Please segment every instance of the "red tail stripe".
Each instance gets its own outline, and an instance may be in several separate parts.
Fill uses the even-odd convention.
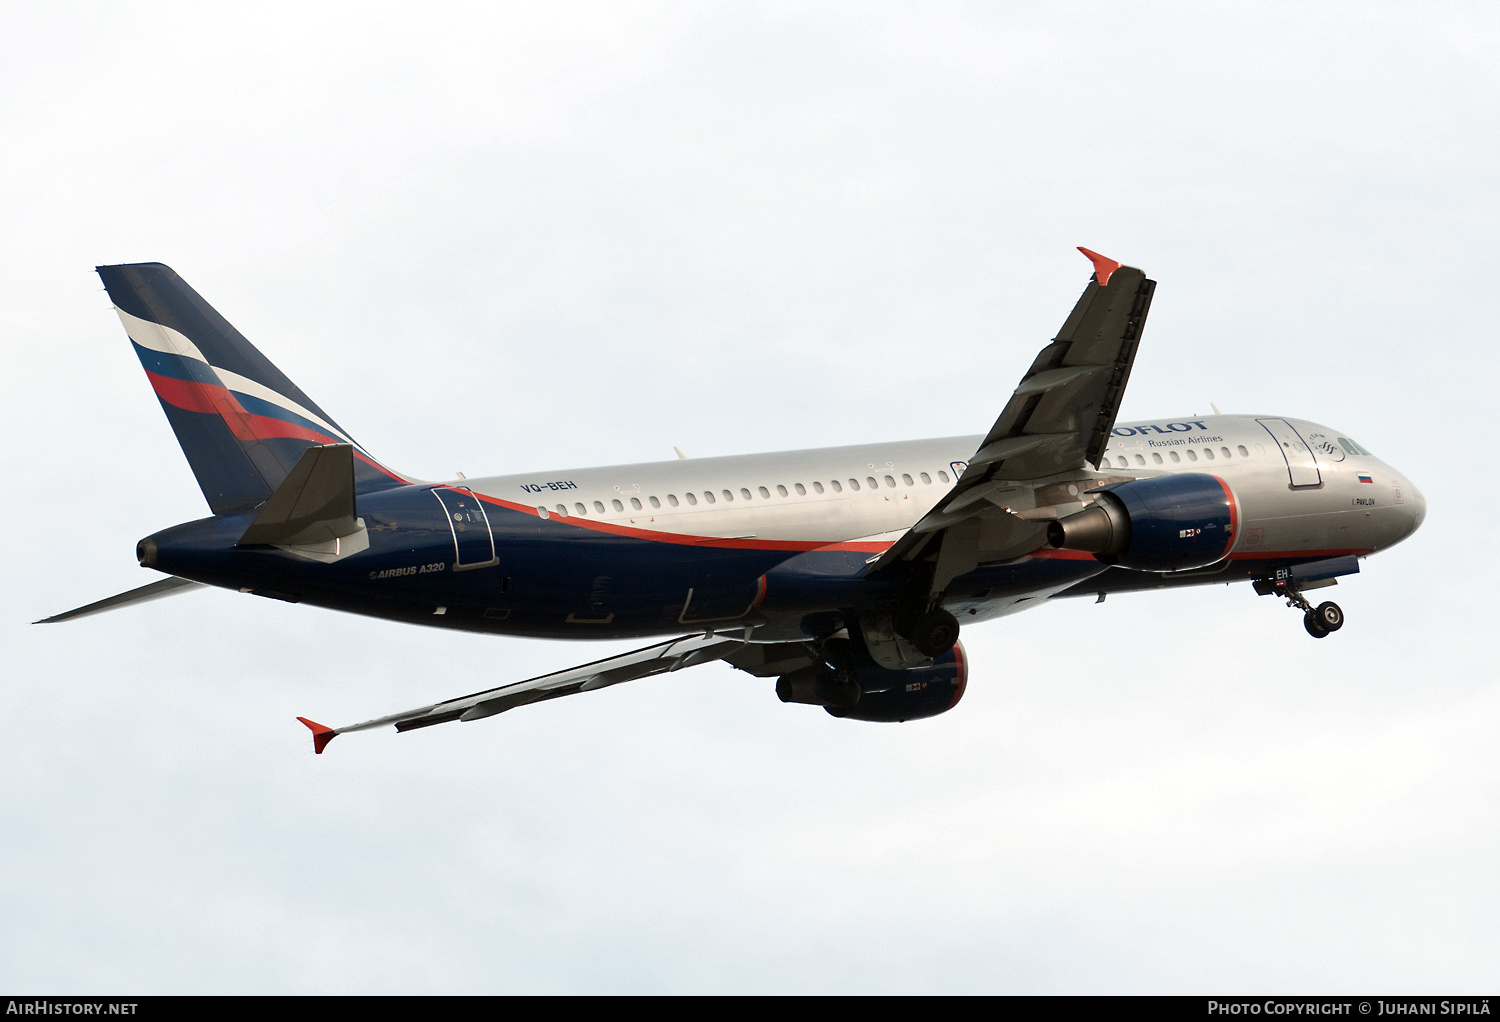
[[[188,411],[220,416],[238,441],[248,443],[278,438],[297,439],[321,445],[348,442],[313,429],[272,417],[249,413],[227,388],[194,381],[186,381],[160,375],[147,370],[148,379],[157,395],[168,404]],[[401,484],[410,482],[356,449],[355,457]]]

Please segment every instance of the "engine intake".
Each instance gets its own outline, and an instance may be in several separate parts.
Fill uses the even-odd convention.
[[[1101,562],[1135,570],[1165,572],[1201,568],[1221,560],[1232,547],[1238,514],[1231,488],[1216,476],[1200,473],[1182,473],[1112,484],[1098,490],[1094,505],[1048,525],[1048,540],[1052,547],[1090,552]]]

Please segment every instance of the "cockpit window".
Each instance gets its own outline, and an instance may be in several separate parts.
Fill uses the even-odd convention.
[[[1336,441],[1350,454],[1357,455],[1372,456],[1370,452],[1352,440],[1342,437],[1338,437]]]

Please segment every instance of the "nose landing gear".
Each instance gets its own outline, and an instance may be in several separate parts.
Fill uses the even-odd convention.
[[[1315,638],[1323,638],[1342,627],[1344,620],[1343,612],[1337,604],[1330,601],[1323,602],[1315,607],[1308,601],[1291,577],[1284,575],[1273,580],[1262,580],[1255,583],[1256,591],[1263,595],[1275,594],[1286,600],[1289,606],[1303,611],[1303,621],[1306,631]]]
[[[1304,615],[1304,628],[1316,638],[1322,638],[1343,626],[1343,614],[1341,608],[1333,602],[1325,602],[1314,608],[1308,607]]]

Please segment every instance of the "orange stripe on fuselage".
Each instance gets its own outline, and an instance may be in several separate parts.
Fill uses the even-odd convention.
[[[824,543],[816,541],[768,540],[717,537],[674,533],[596,521],[570,514],[560,518],[549,512],[549,520],[562,522],[572,526],[627,537],[659,542],[717,548],[772,550],[799,552],[815,550],[879,553],[889,549],[892,543],[881,541]],[[537,505],[524,504],[470,490],[480,499],[488,503],[541,518]]]

